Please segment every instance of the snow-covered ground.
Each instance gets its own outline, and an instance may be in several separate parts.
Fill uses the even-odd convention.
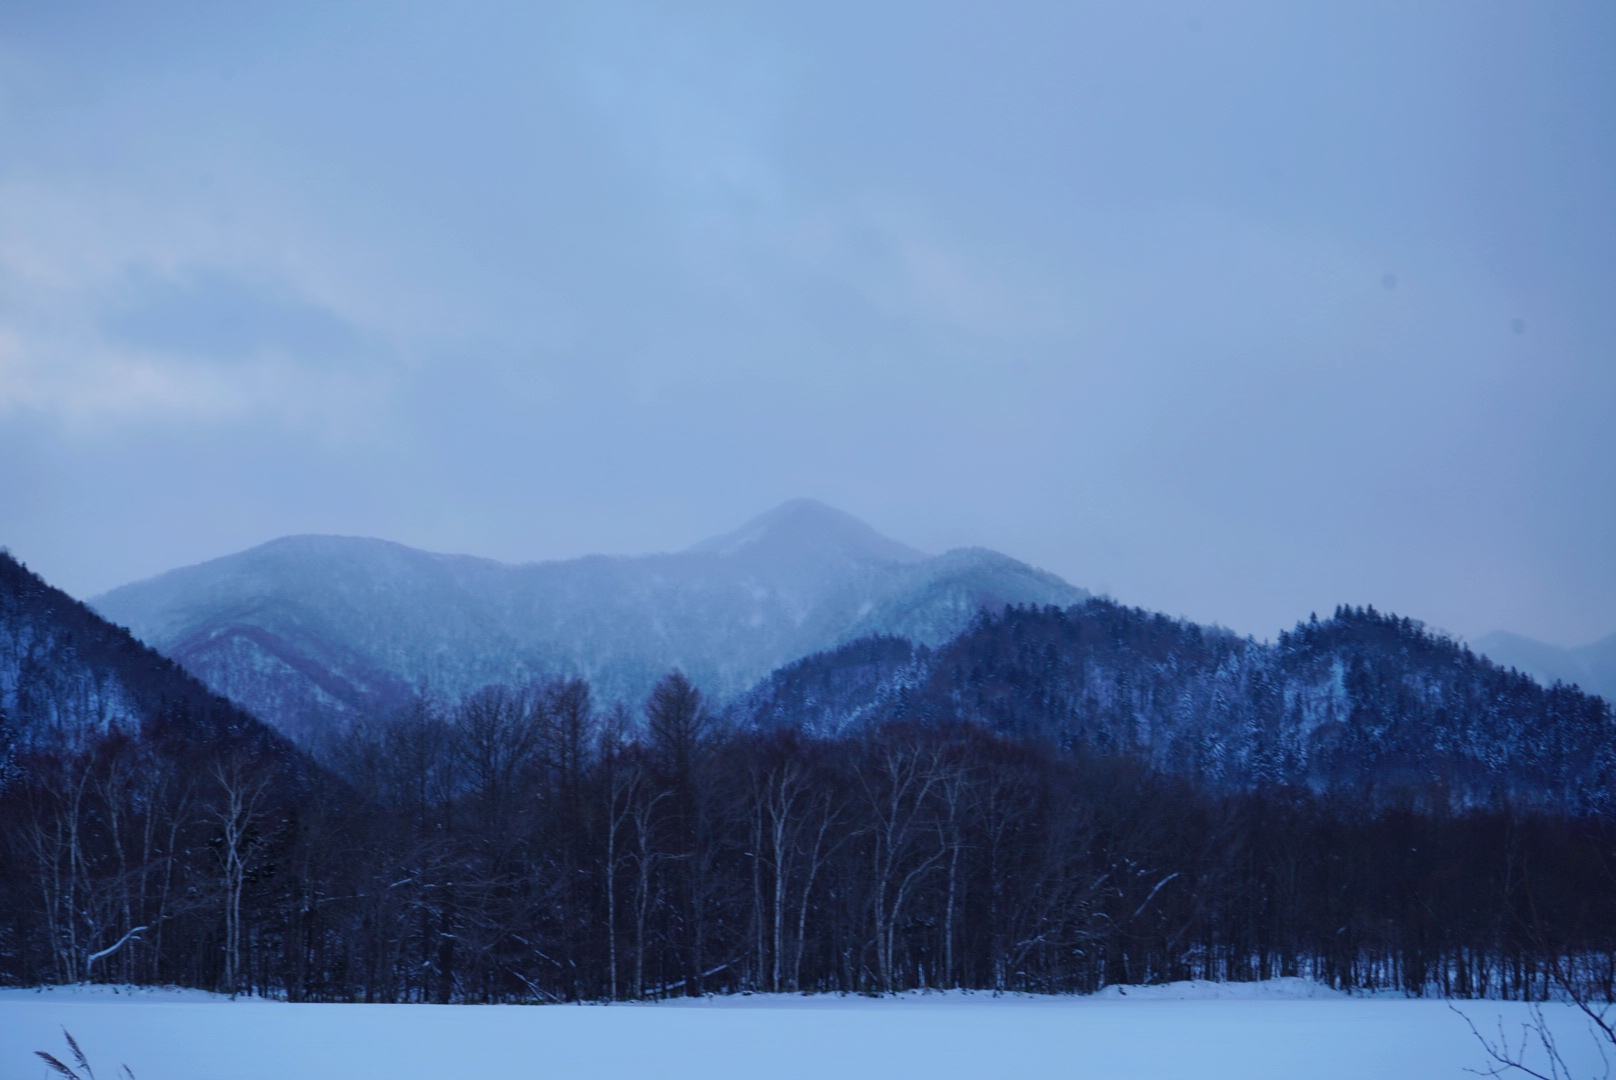
[[[43,1076],[35,1048],[63,1055],[62,1027],[73,1033],[102,1077],[126,1062],[142,1080],[286,1080],[290,1078],[637,1078],[710,1080],[759,1076],[813,1080],[900,1080],[907,1077],[1193,1078],[1197,1080],[1463,1078],[1487,1062],[1463,1019],[1441,1001],[1345,997],[1298,979],[1251,985],[1177,984],[1168,987],[1114,988],[1088,999],[929,993],[888,998],[753,996],[662,1004],[576,1007],[298,1005],[252,1000],[229,1001],[194,991],[113,990],[106,987],[0,991],[0,1079]],[[1576,1075],[1595,1076],[1603,1070],[1599,1054],[1579,1019],[1566,1007],[1549,1008]],[[1459,1006],[1485,1030],[1518,1032],[1528,1009],[1515,1003],[1465,1002]]]

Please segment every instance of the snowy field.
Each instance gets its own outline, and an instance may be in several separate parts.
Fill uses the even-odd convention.
[[[0,1080],[45,1076],[34,1049],[63,1055],[62,1026],[73,1032],[101,1077],[112,1077],[122,1061],[142,1080],[286,1080],[290,1078],[653,1078],[675,1080],[762,1076],[808,1080],[1023,1077],[1344,1080],[1468,1077],[1487,1062],[1464,1021],[1440,1001],[1344,997],[1298,980],[1254,985],[1115,988],[1090,998],[1000,997],[976,994],[913,995],[884,999],[758,996],[646,1005],[578,1006],[428,1006],[296,1005],[247,999],[235,1002],[192,991],[114,991],[107,987],[0,991]],[[1579,1018],[1561,1006],[1549,1012],[1579,1077],[1601,1075],[1603,1062]],[[1517,1032],[1528,1010],[1514,1003],[1466,1002],[1460,1005],[1483,1028],[1496,1032],[1500,1019]]]

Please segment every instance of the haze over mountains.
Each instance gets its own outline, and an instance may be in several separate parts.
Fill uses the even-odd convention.
[[[1580,686],[1585,691],[1616,703],[1616,634],[1583,646],[1570,649],[1552,645],[1513,633],[1495,632],[1473,641],[1473,647],[1499,664],[1516,668],[1547,686],[1557,682]]]
[[[290,537],[111,591],[91,601],[98,610],[279,729],[302,738],[316,725],[397,707],[418,691],[453,699],[489,683],[514,683],[556,674],[583,676],[603,698],[639,702],[657,678],[676,666],[719,700],[737,695],[785,663],[861,637],[884,633],[931,646],[947,641],[964,629],[979,610],[1020,604],[1067,606],[1085,599],[1088,592],[995,551],[963,548],[932,557],[887,538],[855,518],[813,500],[795,500],[683,552],[635,557],[602,556],[514,566],[479,558],[428,553],[380,540],[322,536]]]

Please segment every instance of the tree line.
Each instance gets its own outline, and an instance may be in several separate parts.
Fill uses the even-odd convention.
[[[1340,607],[1327,619],[1312,618],[1268,643],[1098,598],[1065,609],[1018,607],[981,615],[965,633],[931,651],[894,638],[859,641],[795,662],[762,682],[743,702],[743,717],[762,726],[802,727],[831,735],[873,723],[969,721],[1014,738],[1143,758],[1157,769],[1223,791],[1256,791],[1289,785],[1339,793],[1385,808],[1423,803],[1446,811],[1508,805],[1582,816],[1609,816],[1616,807],[1616,720],[1608,703],[1569,685],[1543,686],[1412,620],[1363,608]]]
[[[0,798],[0,977],[17,984],[88,980],[181,985],[310,1001],[449,1002],[612,1000],[748,991],[889,992],[923,987],[1080,993],[1113,983],[1307,976],[1338,986],[1466,996],[1543,997],[1563,970],[1609,995],[1616,976],[1616,910],[1610,860],[1615,835],[1607,818],[1493,804],[1477,809],[1364,799],[1280,784],[1234,789],[1202,784],[1128,751],[1012,735],[946,714],[885,720],[830,734],[719,719],[684,675],[671,673],[639,708],[600,705],[580,679],[485,689],[453,705],[419,700],[397,715],[356,724],[319,745],[316,765],[242,745],[162,743],[116,727],[94,738],[34,739],[15,753]]]

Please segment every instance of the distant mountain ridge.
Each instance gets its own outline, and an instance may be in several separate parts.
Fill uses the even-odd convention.
[[[1552,645],[1513,633],[1494,632],[1472,642],[1474,649],[1501,665],[1515,668],[1547,686],[1557,682],[1573,685],[1616,704],[1616,633],[1586,646],[1568,649]]]
[[[682,552],[634,557],[599,556],[514,566],[476,557],[432,554],[381,540],[315,536],[290,537],[111,591],[91,601],[98,611],[179,662],[213,688],[294,737],[306,738],[323,725],[398,707],[418,690],[453,698],[482,686],[567,674],[588,678],[602,698],[638,702],[660,675],[677,666],[719,700],[738,695],[784,663],[864,636],[889,633],[928,646],[952,639],[981,611],[1017,604],[1069,606],[1089,595],[1053,575],[986,549],[960,549],[931,557],[890,539],[854,517],[812,500],[795,500]]]

